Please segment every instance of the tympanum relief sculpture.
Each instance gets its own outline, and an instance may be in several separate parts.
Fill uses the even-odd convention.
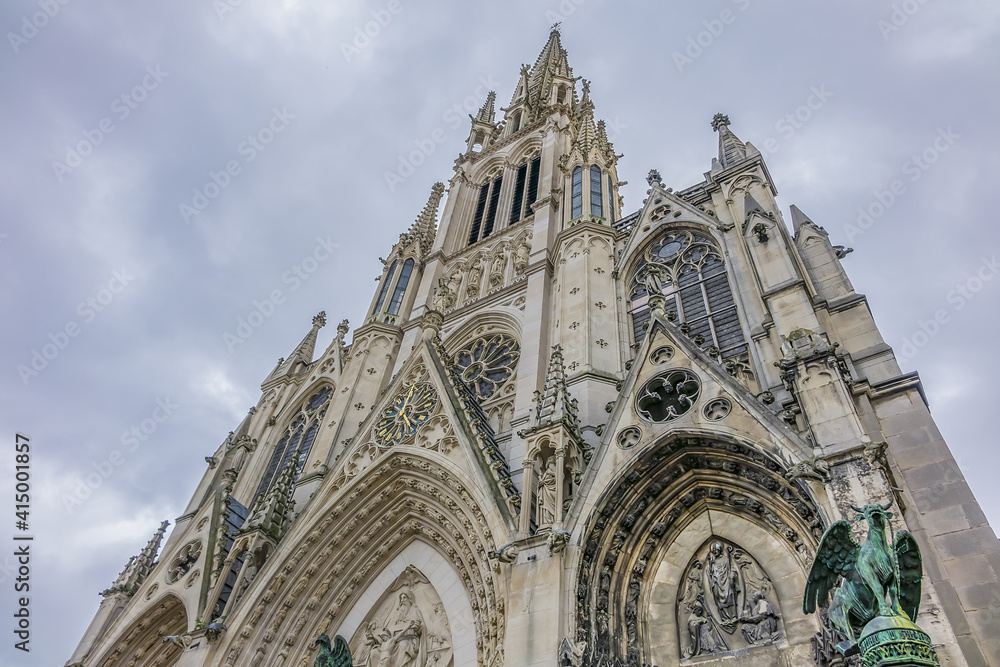
[[[745,551],[720,539],[712,539],[700,549],[686,571],[679,594],[677,618],[682,658],[692,658],[757,646],[772,644],[781,637],[781,622],[770,579],[752,556]]]
[[[453,667],[453,661],[451,632],[445,611],[437,592],[422,573],[411,564],[392,584],[361,625],[350,643],[355,667]]]

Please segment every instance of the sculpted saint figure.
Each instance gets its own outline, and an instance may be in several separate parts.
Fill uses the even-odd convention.
[[[539,527],[550,526],[556,521],[556,491],[558,479],[556,468],[556,460],[554,456],[550,457],[539,480],[540,518]]]
[[[729,650],[728,646],[711,619],[709,618],[700,602],[695,602],[692,606],[687,625],[690,638],[690,645],[683,657],[687,658]]]
[[[758,590],[752,593],[750,607],[750,614],[741,619],[745,624],[741,630],[744,637],[750,645],[763,645],[772,643],[778,639],[778,615],[771,604],[767,601],[762,591]]]
[[[385,638],[381,643],[377,667],[422,667],[423,653],[422,649],[423,619],[419,609],[415,604],[412,593],[404,589],[399,595],[397,607],[390,616],[384,629]]]
[[[713,542],[706,560],[707,566],[708,587],[712,595],[719,614],[720,625],[727,632],[732,633],[740,616],[739,601],[740,594],[738,573],[732,561],[731,555],[727,553],[720,542]]]

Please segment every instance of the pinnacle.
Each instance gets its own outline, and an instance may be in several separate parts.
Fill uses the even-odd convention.
[[[746,145],[729,129],[730,121],[727,115],[716,113],[711,124],[714,131],[719,132],[719,152],[718,161],[723,168],[727,168],[745,159],[747,154]]]
[[[286,463],[279,476],[260,499],[251,508],[250,516],[242,530],[244,533],[257,528],[276,540],[280,540],[283,536],[291,522],[295,502],[292,498],[300,453],[300,449],[296,448],[293,454]]]
[[[436,233],[437,212],[445,188],[443,182],[436,182],[432,187],[427,203],[407,232],[401,235],[400,241],[404,246],[414,241],[419,241],[423,252],[428,252],[433,243]]]
[[[495,105],[496,95],[495,91],[489,91],[486,100],[478,112],[475,120],[485,123],[492,124],[495,122]]]
[[[541,426],[561,421],[574,431],[578,428],[578,412],[577,401],[571,398],[566,385],[566,377],[563,356],[561,346],[556,344],[550,357],[544,390],[536,395],[536,425]]]

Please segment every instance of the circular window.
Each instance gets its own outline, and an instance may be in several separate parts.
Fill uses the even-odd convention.
[[[376,425],[374,433],[375,440],[383,445],[390,445],[395,444],[414,434],[420,425],[428,420],[437,402],[437,397],[433,388],[428,385],[420,384],[413,386],[399,394],[390,406],[384,410],[382,417]]]
[[[663,422],[675,419],[688,412],[698,398],[700,391],[700,383],[694,374],[686,370],[677,369],[660,374],[646,382],[638,394],[636,400],[636,410],[641,417],[654,422]]]
[[[493,396],[513,375],[519,359],[519,345],[516,339],[505,334],[494,334],[477,340],[458,352],[454,356],[456,366],[460,371],[461,378],[481,401]]]
[[[641,438],[641,432],[636,426],[631,426],[622,430],[617,437],[617,445],[623,449],[628,449],[636,445]]]
[[[728,399],[720,397],[712,400],[707,403],[703,409],[703,413],[706,419],[713,421],[720,421],[730,414],[732,407],[731,403]]]

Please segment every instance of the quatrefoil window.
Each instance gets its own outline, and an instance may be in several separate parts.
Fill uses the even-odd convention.
[[[700,391],[700,384],[696,376],[689,371],[677,369],[661,374],[649,380],[638,393],[636,400],[636,407],[638,414],[649,421],[662,422],[673,420],[688,412],[698,398]]]
[[[516,368],[520,351],[517,340],[505,334],[497,334],[476,340],[468,346],[455,354],[455,364],[460,371],[461,378],[481,401],[493,396],[512,376]]]

